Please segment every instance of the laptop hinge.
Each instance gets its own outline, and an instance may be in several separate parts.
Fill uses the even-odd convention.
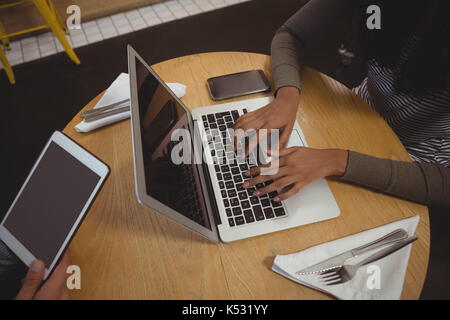
[[[208,167],[206,163],[202,163],[202,166],[204,174],[206,179],[205,180],[206,187],[208,190],[209,200],[211,207],[214,219],[215,219],[216,225],[218,225],[222,224],[218,209],[213,187],[211,182],[211,178],[209,172]]]
[[[212,185],[207,163],[203,159],[203,153],[202,154],[201,164],[198,165],[199,169],[201,168],[203,174],[202,185],[203,188],[207,188],[203,192],[205,196],[204,198],[208,203],[214,219],[216,225],[222,224],[218,209],[217,203],[215,198],[214,189]],[[193,142],[195,147],[202,152],[203,152],[203,146],[201,140],[199,136],[199,130],[197,120],[194,120],[194,140]],[[200,145],[195,145],[196,142]]]

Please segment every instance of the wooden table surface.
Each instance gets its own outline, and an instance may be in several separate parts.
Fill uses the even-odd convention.
[[[79,114],[65,127],[64,132],[109,165],[111,173],[86,217],[70,246],[73,263],[80,266],[82,275],[81,290],[72,291],[72,298],[91,299],[326,299],[330,296],[291,281],[273,272],[271,267],[276,254],[287,254],[404,218],[419,215],[420,221],[416,233],[419,237],[412,249],[402,295],[402,299],[418,299],[424,282],[428,263],[430,233],[427,207],[368,190],[354,185],[327,180],[342,213],[338,218],[227,244],[214,244],[154,212],[139,205],[136,199],[132,155],[130,119],[89,133],[77,133],[73,128],[80,120]],[[334,147],[353,150],[380,157],[409,161],[407,153],[397,137],[383,119],[363,101],[344,86],[317,71],[307,69],[302,72],[302,94],[297,118],[309,145],[316,148]],[[209,97],[204,81],[209,77],[253,69],[263,69],[272,81],[270,57],[260,54],[233,52],[200,54],[177,58],[154,65],[156,72],[167,82],[179,82],[188,85],[187,94],[181,100],[190,108],[215,104]],[[101,94],[82,109],[93,108]]]

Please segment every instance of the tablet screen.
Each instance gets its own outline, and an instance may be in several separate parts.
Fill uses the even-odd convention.
[[[6,229],[32,253],[36,258],[40,259],[45,263],[46,267],[50,266],[98,183],[101,177],[86,166],[54,142],[50,142],[49,146],[32,174],[3,224]]]

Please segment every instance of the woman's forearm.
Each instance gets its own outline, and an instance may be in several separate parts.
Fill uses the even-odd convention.
[[[428,205],[450,207],[450,168],[446,168],[438,165],[414,162],[408,162],[396,161],[388,159],[382,159],[351,151],[349,151],[348,162],[346,172],[340,178],[341,180],[355,183],[398,197]]]
[[[337,1],[323,0],[311,0],[288,20],[284,24],[277,32],[273,39],[271,47],[272,66],[276,92],[280,88],[286,86],[292,86],[300,89],[300,79],[299,72],[305,56],[308,50],[312,50],[317,43],[336,43],[337,47],[348,34],[349,22],[354,19],[354,15],[359,12],[360,0],[341,0]],[[333,32],[329,32],[332,28]]]
[[[294,87],[300,90],[300,58],[301,46],[299,42],[288,32],[286,28],[281,27],[273,38],[271,48],[272,68],[276,92],[283,87]]]

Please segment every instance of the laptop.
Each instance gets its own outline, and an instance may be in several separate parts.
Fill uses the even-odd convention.
[[[277,191],[261,197],[252,196],[255,189],[245,189],[242,185],[248,179],[244,174],[248,169],[258,165],[258,152],[239,158],[235,152],[225,152],[233,142],[232,130],[233,124],[241,115],[267,105],[272,98],[257,98],[192,109],[192,113],[176,96],[145,61],[136,52],[132,47],[128,45],[128,61],[131,96],[131,121],[135,178],[137,199],[141,204],[182,225],[214,242],[229,242],[270,233],[337,217],[340,211],[326,181],[322,179],[310,184],[294,196],[284,201],[278,202],[273,201]],[[302,131],[297,121],[286,147],[307,145]]]

